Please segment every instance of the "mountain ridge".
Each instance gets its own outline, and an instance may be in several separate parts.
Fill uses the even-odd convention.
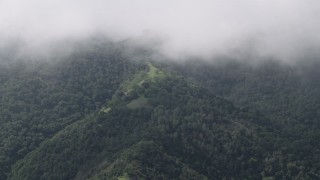
[[[318,130],[319,84],[313,82],[318,80],[318,66],[307,64],[298,68],[270,62],[254,66],[242,62],[210,63],[200,61],[177,63],[166,61],[152,61],[148,53],[133,57],[125,51],[123,46],[108,45],[103,47],[99,44],[88,49],[86,45],[64,59],[52,61],[8,61],[5,66],[0,65],[0,90],[1,94],[0,101],[0,179],[189,179],[318,179],[320,172],[318,138],[320,134]]]
[[[252,125],[248,126],[242,118],[237,115],[239,110],[230,103],[212,95],[206,90],[190,84],[182,77],[167,74],[148,63],[149,71],[141,73],[150,76],[142,76],[139,72],[130,82],[125,82],[115,94],[110,102],[107,102],[108,106],[86,120],[81,121],[80,126],[76,121],[76,124],[44,143],[37,149],[15,165],[13,169],[11,179],[25,178],[30,179],[84,179],[83,174],[89,173],[80,173],[82,169],[94,166],[96,160],[105,156],[104,161],[112,161],[109,163],[120,161],[128,162],[130,168],[118,169],[118,176],[124,175],[130,178],[148,179],[171,178],[181,178],[189,173],[190,177],[199,177],[212,179],[214,177],[227,178],[243,176],[234,169],[225,165],[227,169],[234,172],[229,175],[220,171],[227,171],[222,167],[206,175],[196,170],[213,166],[218,168],[209,161],[207,165],[193,165],[205,159],[216,160],[218,155],[212,154],[208,157],[203,156],[203,150],[196,150],[202,146],[210,148],[219,145],[223,149],[227,146],[235,146],[219,140],[213,141],[204,137],[216,131],[223,137],[229,139],[232,133],[238,142],[243,136],[256,143],[258,137],[250,137],[251,131],[255,131]],[[182,162],[173,164],[175,171],[171,171],[169,167],[162,167],[169,162],[160,165],[162,160],[151,160],[147,164],[145,158],[152,158],[148,151],[157,152],[171,159],[178,158],[172,162]],[[147,98],[147,105],[138,105],[135,109],[127,105],[143,96]],[[108,171],[99,175],[99,170],[97,175],[90,175],[102,179],[119,178]],[[191,136],[184,133],[189,132],[194,136],[202,137],[207,144],[202,144]],[[245,176],[259,177],[259,174],[250,173]],[[226,156],[229,162],[232,155],[240,152],[230,152],[230,157]],[[248,143],[248,148],[239,151],[253,151]],[[197,157],[184,160],[189,155]],[[221,155],[222,150],[216,149],[217,153]],[[56,163],[50,162],[50,158],[55,161],[61,159]],[[249,161],[252,157],[242,157]],[[118,143],[115,148],[111,143]],[[123,153],[127,154],[122,161]],[[267,148],[264,144],[260,149]],[[81,165],[82,161],[89,163]],[[176,134],[178,130],[183,134]],[[114,156],[121,156],[114,160]],[[67,142],[60,146],[63,141]],[[253,123],[255,118],[260,119],[253,116]],[[182,143],[185,137],[186,142]],[[81,132],[85,134],[83,138]],[[145,152],[145,148],[150,149]],[[88,170],[93,172],[98,170]],[[126,92],[131,91],[130,95]],[[235,121],[231,119],[239,119]],[[111,140],[113,138],[118,140]],[[134,155],[136,153],[141,155]]]

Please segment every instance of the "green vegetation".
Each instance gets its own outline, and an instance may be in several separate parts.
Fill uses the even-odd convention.
[[[152,179],[180,179],[245,178],[260,178],[267,153],[272,153],[272,142],[263,138],[266,133],[271,138],[276,139],[277,129],[269,130],[268,120],[257,115],[248,113],[236,108],[229,102],[216,97],[208,91],[199,87],[179,76],[172,76],[168,75],[164,78],[148,82],[148,86],[134,85],[128,94],[125,86],[117,90],[108,107],[112,109],[105,113],[98,113],[83,120],[73,124],[41,145],[37,149],[15,164],[13,168],[11,179],[19,179],[24,177],[28,179],[66,179],[82,177],[96,179],[116,179],[126,173],[129,178]],[[148,107],[138,105],[142,98],[148,103]],[[123,105],[135,102],[136,107],[132,108]],[[255,166],[261,164],[259,168]]]
[[[131,94],[136,94],[137,98],[130,101],[126,106],[130,109],[136,109],[144,107],[146,108],[149,107],[148,100],[143,93],[144,93],[143,89],[148,88],[149,84],[164,79],[166,75],[164,72],[157,68],[149,62],[147,62],[148,67],[148,71],[146,72],[141,72],[135,76],[134,77],[132,81],[127,82],[125,87],[123,88],[127,91],[124,92],[124,94],[129,97],[134,95]],[[140,89],[133,90],[134,87],[138,88]],[[168,73],[167,76],[169,76]]]
[[[0,104],[0,179],[5,179],[10,171],[11,167],[15,162],[34,150],[45,140],[50,138],[69,125],[77,121],[101,108],[102,105],[111,98],[117,88],[126,78],[139,69],[144,69],[137,64],[133,64],[123,55],[115,50],[111,52],[102,51],[100,45],[91,51],[84,48],[81,52],[76,52],[65,59],[60,61],[51,60],[50,62],[42,61],[31,62],[25,61],[13,61],[6,64],[0,64],[4,71],[1,71]],[[130,72],[124,66],[131,66]]]
[[[147,74],[148,74],[148,78],[152,80],[152,81],[156,81],[154,80],[158,78],[163,78],[165,75],[165,73],[159,69],[157,68],[149,62],[147,62],[147,64],[149,68],[149,70]]]
[[[141,96],[138,98],[133,100],[127,104],[127,107],[130,109],[136,109],[144,107],[148,107],[148,102],[147,98],[143,97],[145,96]]]
[[[102,108],[101,111],[105,113],[107,113],[112,109],[110,108]]]
[[[89,48],[83,47],[61,61],[42,61],[29,63],[16,61],[0,66],[0,179],[26,180],[87,179],[95,180],[164,179],[276,179],[319,179],[320,163],[319,129],[320,105],[319,63],[296,67],[283,65],[273,62],[252,66],[244,63],[228,62],[213,65],[203,62],[187,62],[182,64],[147,62],[138,62],[130,61],[122,46],[107,44],[103,46],[99,44]]]
[[[230,61],[214,64],[202,63],[191,61],[180,66],[176,66],[176,69],[184,75],[191,78],[201,86],[205,87],[217,95],[233,102],[238,106],[249,111],[255,110],[268,117],[281,131],[281,140],[273,142],[279,151],[274,153],[269,157],[268,162],[272,164],[264,174],[271,179],[281,179],[280,177],[287,179],[293,179],[293,176],[298,179],[318,179],[320,170],[320,145],[317,140],[320,139],[319,123],[320,113],[320,70],[319,72],[320,64],[317,59],[316,61],[307,61],[303,63],[291,66],[274,61],[267,61],[260,64],[251,65],[246,63]]]

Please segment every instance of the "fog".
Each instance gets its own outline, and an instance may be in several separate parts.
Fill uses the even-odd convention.
[[[227,55],[236,57],[241,56],[270,57],[288,61],[295,59],[303,59],[306,55],[318,56],[320,44],[320,20],[320,1],[316,0],[163,0],[159,1],[151,0],[27,0],[0,0],[0,47],[4,47],[10,42],[17,40],[22,42],[31,49],[37,51],[38,48],[50,48],[53,43],[69,40],[81,40],[98,34],[116,42],[128,39],[141,45],[157,44],[157,51],[166,56],[177,59],[182,59],[189,56],[194,56],[206,59],[212,59],[216,56]]]

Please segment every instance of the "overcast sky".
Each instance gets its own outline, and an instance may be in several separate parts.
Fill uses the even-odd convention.
[[[296,56],[300,53],[312,51],[319,52],[320,42],[320,0],[314,0],[0,0],[0,37],[7,39],[14,38],[21,38],[31,44],[51,42],[67,38],[82,38],[91,36],[97,33],[102,34],[116,41],[130,38],[138,40],[156,39],[162,42],[161,51],[170,56],[193,55],[207,57],[217,54],[237,52],[244,49],[261,55],[272,56],[285,59]]]

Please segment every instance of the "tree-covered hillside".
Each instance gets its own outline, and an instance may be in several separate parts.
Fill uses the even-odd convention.
[[[121,82],[137,70],[145,68],[137,63],[133,64],[120,50],[115,48],[111,51],[101,50],[101,45],[97,45],[97,47],[83,48],[62,60],[38,61],[32,62],[25,60],[8,61],[0,64],[0,127],[0,179],[5,179],[10,171],[12,165],[27,154],[37,148],[39,144],[48,138],[50,138],[68,125],[81,119],[87,115],[101,108],[101,106],[106,100],[110,99]]]
[[[123,43],[114,44],[101,42],[78,45],[69,55],[53,55],[47,60],[25,60],[17,59],[10,61],[10,56],[0,56],[4,58],[0,66],[0,179],[27,180],[49,179],[198,179],[320,179],[320,147],[317,141],[320,137],[319,125],[320,91],[318,64],[309,62],[300,67],[268,61],[253,65],[242,62],[209,63],[201,61],[193,61],[176,64],[172,62],[162,63],[148,60],[148,52],[140,49],[131,49]]]
[[[280,151],[286,159],[295,159],[302,167],[309,166],[314,168],[314,173],[318,175],[311,179],[318,179],[320,168],[320,145],[318,141],[320,138],[320,133],[319,129],[320,125],[320,63],[317,59],[313,61],[307,61],[294,64],[288,64],[275,61],[267,61],[254,64],[241,62],[229,61],[217,63],[209,63],[192,61],[176,66],[176,69],[184,75],[189,77],[220,97],[224,98],[235,103],[235,105],[244,108],[253,109],[257,110],[280,126],[282,134],[289,138],[291,141],[279,143],[285,147]]]
[[[196,86],[179,76],[161,71],[149,63],[149,71],[136,74],[132,79],[122,84],[111,100],[107,102],[101,110],[86,118],[71,125],[46,142],[15,165],[12,172],[11,179],[84,179],[88,178],[95,179],[115,179],[122,177],[144,179],[187,179],[260,178],[268,175],[268,163],[265,159],[275,150],[272,140],[277,140],[280,131],[273,128],[269,120],[260,116],[258,112],[246,112],[235,107],[229,102],[215,96],[204,89]],[[266,172],[262,176],[261,172]]]

